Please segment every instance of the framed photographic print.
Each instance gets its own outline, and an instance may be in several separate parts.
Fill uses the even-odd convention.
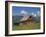
[[[8,36],[22,35],[27,35],[40,34],[44,34],[45,32],[45,4],[44,3],[36,2],[24,2],[20,1],[22,2],[18,1],[5,1],[5,35]]]

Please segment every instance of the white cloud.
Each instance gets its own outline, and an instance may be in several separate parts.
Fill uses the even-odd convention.
[[[28,14],[27,11],[22,10],[21,13],[22,14]]]
[[[34,13],[32,13],[32,16],[34,17],[38,16]]]
[[[33,17],[40,16],[40,12],[39,10],[36,14],[32,12],[32,15]]]
[[[40,16],[40,11],[39,12],[38,10],[37,15]]]

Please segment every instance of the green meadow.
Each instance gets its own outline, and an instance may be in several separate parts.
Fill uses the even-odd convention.
[[[36,29],[40,29],[40,23],[31,23],[33,24],[28,25],[30,24],[26,25],[27,24],[23,25],[18,25],[14,24],[13,26],[13,30],[30,30],[34,29],[32,30]]]

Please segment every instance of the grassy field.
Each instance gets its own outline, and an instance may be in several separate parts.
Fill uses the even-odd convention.
[[[40,23],[34,23],[30,25],[15,25],[14,23],[13,27],[13,30],[29,30],[36,29],[40,29]]]

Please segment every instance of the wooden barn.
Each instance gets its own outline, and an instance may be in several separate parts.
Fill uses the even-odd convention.
[[[29,16],[25,21],[25,19],[20,21],[20,25],[31,25],[32,21],[32,16]]]

